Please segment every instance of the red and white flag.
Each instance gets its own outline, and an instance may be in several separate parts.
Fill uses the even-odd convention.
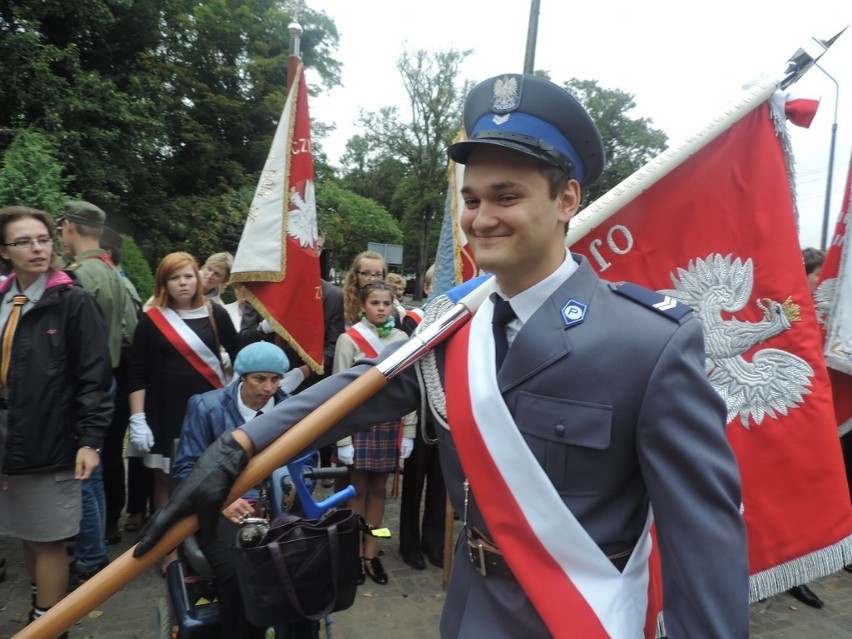
[[[460,224],[460,219],[464,206],[464,202],[460,192],[463,184],[464,166],[450,160],[448,166],[448,185],[445,203],[445,210],[436,255],[432,289],[435,295],[441,294],[453,287],[478,275],[478,268],[466,236]],[[453,143],[464,141],[466,137],[462,128],[456,136]]]
[[[826,332],[825,357],[832,383],[834,406],[839,432],[842,435],[852,430],[852,226],[848,223],[852,210],[852,162],[850,164],[841,212],[824,262],[815,294],[818,318]]]
[[[243,285],[248,301],[272,325],[276,334],[286,341],[315,372],[323,374],[324,330],[319,257],[317,251],[318,231],[315,201],[313,165],[307,90],[303,66],[299,64],[269,153],[258,184],[235,257],[231,280]]]
[[[834,419],[829,380],[822,354],[822,340],[801,259],[797,235],[795,207],[788,178],[789,156],[784,119],[784,95],[773,94],[775,82],[767,81],[758,86],[723,118],[680,146],[668,150],[580,214],[566,241],[574,251],[585,255],[604,279],[631,281],[659,291],[694,307],[704,329],[708,377],[728,406],[727,436],[738,458],[743,487],[743,514],[748,530],[752,601],[841,569],[852,557],[852,511]]]

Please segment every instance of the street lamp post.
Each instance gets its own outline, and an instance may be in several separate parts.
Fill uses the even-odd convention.
[[[815,66],[833,82],[835,86],[835,100],[834,113],[831,131],[831,137],[825,198],[821,242],[821,249],[827,250],[827,240],[830,215],[832,182],[836,141],[838,109],[839,99],[839,85],[836,79],[831,75],[816,62]]]

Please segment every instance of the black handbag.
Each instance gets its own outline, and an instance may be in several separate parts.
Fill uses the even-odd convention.
[[[235,570],[247,618],[255,626],[266,626],[306,619],[320,620],[332,612],[349,608],[354,602],[360,570],[360,532],[362,528],[362,518],[352,509],[332,509],[318,520],[303,519],[292,514],[273,520],[266,534],[251,547],[242,547],[239,541],[233,548]]]

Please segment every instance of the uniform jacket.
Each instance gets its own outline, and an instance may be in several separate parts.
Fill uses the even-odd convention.
[[[108,258],[108,253],[102,249],[92,249],[80,253],[75,261],[67,267],[77,277],[84,289],[91,293],[102,309],[106,323],[110,356],[113,368],[117,368],[120,362],[123,334],[132,337],[135,324],[125,333],[124,324],[125,319],[126,297],[125,285],[121,281],[121,277],[116,267],[104,261],[102,257]]]
[[[740,486],[736,461],[724,435],[726,408],[705,377],[702,328],[690,312],[678,322],[620,294],[597,277],[584,257],[574,256],[580,267],[534,314],[517,335],[497,378],[502,396],[533,453],[579,522],[608,555],[631,547],[642,530],[649,502],[653,505],[662,564],[665,619],[669,639],[691,637],[735,639],[748,636],[748,571],[744,523],[740,514]],[[514,578],[479,575],[469,561],[464,544],[457,545],[441,626],[442,637],[545,637],[550,635]],[[244,428],[258,450],[282,430],[366,369],[360,364],[289,400]],[[410,369],[395,377],[386,388],[334,428],[329,438],[415,407],[420,397],[414,373]],[[449,432],[438,426],[440,452],[445,483],[456,512],[464,512],[462,484],[465,477]],[[566,327],[560,312],[570,299],[588,305],[583,322]],[[467,523],[488,532],[471,497]],[[436,352],[439,372],[443,369],[441,347]]]
[[[8,429],[1,468],[4,474],[45,473],[74,467],[77,451],[81,445],[99,449],[109,426],[113,408],[111,395],[112,371],[102,313],[92,296],[74,283],[68,274],[58,271],[49,275],[43,297],[21,317],[13,339],[8,381]],[[11,276],[0,285],[0,301],[8,292],[14,280]]]

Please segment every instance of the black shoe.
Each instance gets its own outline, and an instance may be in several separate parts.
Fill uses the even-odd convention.
[[[69,578],[67,591],[70,592],[74,590],[93,577],[98,572],[104,568],[109,564],[109,560],[107,559],[93,570],[89,572],[79,571],[76,566],[76,561],[69,566]]]
[[[851,564],[844,566],[844,568],[843,569],[848,572],[852,573],[852,564]]]
[[[116,545],[122,541],[122,534],[119,528],[117,520],[106,525],[104,538],[108,545]]]
[[[824,602],[806,585],[800,585],[792,588],[788,591],[794,598],[811,607],[819,609],[824,606]]]
[[[384,585],[388,583],[388,576],[384,569],[382,564],[378,557],[374,557],[372,558],[365,558],[366,573],[374,582],[380,585]]]
[[[443,568],[443,551],[435,551],[424,547],[423,552],[426,557],[431,564],[437,567]]]
[[[427,567],[423,555],[418,551],[412,552],[399,550],[403,561],[408,565],[416,570],[423,570]]]

